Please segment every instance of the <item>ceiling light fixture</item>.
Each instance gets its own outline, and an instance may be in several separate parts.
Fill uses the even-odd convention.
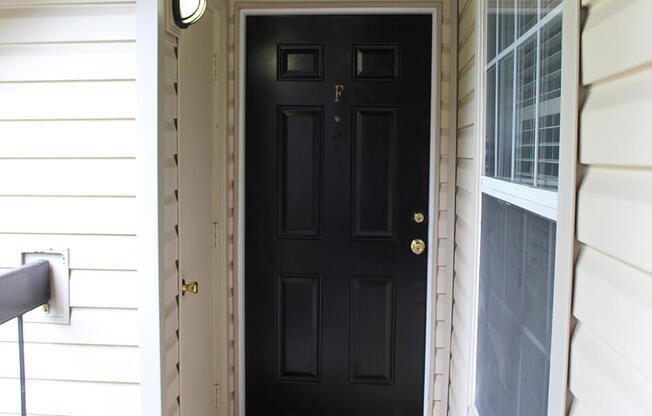
[[[203,16],[207,6],[207,0],[172,0],[172,9],[174,20],[177,26],[183,29],[198,21]]]

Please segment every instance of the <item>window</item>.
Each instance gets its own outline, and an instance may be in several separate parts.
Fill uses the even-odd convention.
[[[475,407],[479,416],[547,416],[548,402],[557,209],[557,187],[559,175],[562,7],[561,0],[484,0],[485,34],[485,133],[484,174],[481,179],[482,205],[480,253],[480,269],[475,398]]]

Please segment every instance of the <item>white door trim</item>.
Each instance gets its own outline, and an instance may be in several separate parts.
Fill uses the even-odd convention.
[[[236,253],[236,275],[237,279],[236,296],[236,357],[236,415],[245,416],[245,322],[244,271],[245,253],[244,249],[245,215],[245,200],[244,196],[245,182],[245,89],[246,17],[256,15],[362,14],[432,14],[432,34],[431,97],[431,115],[428,216],[429,221],[428,238],[426,333],[423,415],[428,416],[432,414],[435,357],[434,328],[436,297],[436,287],[439,197],[439,169],[438,150],[440,146],[440,84],[440,21],[441,9],[439,5],[426,7],[365,7],[273,8],[272,4],[269,8],[244,8],[239,11],[239,31],[236,41],[236,49],[239,53],[236,59],[238,79],[237,89],[239,94],[237,144],[237,178]]]

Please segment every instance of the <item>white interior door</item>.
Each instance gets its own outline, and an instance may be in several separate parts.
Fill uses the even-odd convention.
[[[213,60],[214,22],[211,10],[207,10],[205,16],[196,24],[183,31],[179,45],[179,256],[180,279],[189,285],[197,281],[199,291],[195,294],[180,288],[179,305],[180,389],[180,407],[182,415],[193,416],[211,415],[216,413],[215,370],[213,288],[213,180],[212,167],[214,122],[213,99]]]

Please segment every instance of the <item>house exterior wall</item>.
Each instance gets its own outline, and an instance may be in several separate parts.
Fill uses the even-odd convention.
[[[652,29],[647,18],[652,12],[652,3],[645,0],[621,1],[615,0],[585,1],[588,15],[581,37],[581,64],[582,84],[586,97],[580,113],[579,160],[583,176],[578,189],[577,206],[577,239],[579,256],[576,263],[573,314],[577,322],[571,341],[569,387],[574,401],[570,414],[574,416],[623,414],[635,416],[652,414],[652,320],[652,219],[652,140],[648,123],[652,110],[652,50],[648,40],[652,38]]]
[[[478,210],[479,189],[477,168],[478,162],[477,157],[479,153],[477,140],[480,135],[477,131],[477,104],[476,79],[477,75],[476,54],[477,35],[476,26],[476,12],[479,0],[459,0],[458,15],[458,34],[457,55],[458,63],[457,80],[458,84],[457,105],[457,129],[456,177],[455,234],[453,308],[451,347],[449,407],[449,416],[466,416],[468,397],[471,387],[469,383],[469,374],[474,359],[472,355],[475,330],[472,324],[474,311],[477,261],[477,236],[476,229]]]
[[[136,189],[136,4],[132,1],[84,1],[58,2],[46,0],[0,2],[0,178],[0,268],[12,268],[19,264],[19,252],[53,248],[69,249],[71,325],[25,323],[28,409],[30,413],[66,415],[135,415],[140,413],[139,308]],[[0,414],[18,414],[20,408],[15,321],[0,327]]]
[[[433,296],[435,315],[432,328],[435,348],[432,376],[433,391],[427,401],[431,403],[434,415],[446,415],[448,392],[448,360],[449,354],[452,293],[451,278],[453,218],[449,215],[454,209],[454,194],[453,187],[455,175],[454,161],[455,147],[455,122],[457,114],[454,109],[456,60],[454,54],[454,47],[456,35],[454,18],[457,6],[456,1],[446,0],[429,2],[407,1],[382,2],[376,1],[354,1],[342,0],[325,2],[315,1],[264,1],[252,2],[229,0],[228,5],[227,62],[227,101],[228,185],[228,209],[229,215],[225,250],[229,255],[228,290],[229,323],[228,328],[228,407],[230,415],[237,415],[238,357],[238,296],[237,277],[238,217],[238,149],[239,68],[238,63],[239,14],[241,9],[280,8],[369,7],[379,8],[402,7],[440,7],[440,29],[441,49],[439,59],[440,66],[439,99],[440,141],[436,156],[439,162],[438,180],[439,196],[436,218],[438,222],[438,229],[436,257],[436,269],[433,273],[435,287]]]

